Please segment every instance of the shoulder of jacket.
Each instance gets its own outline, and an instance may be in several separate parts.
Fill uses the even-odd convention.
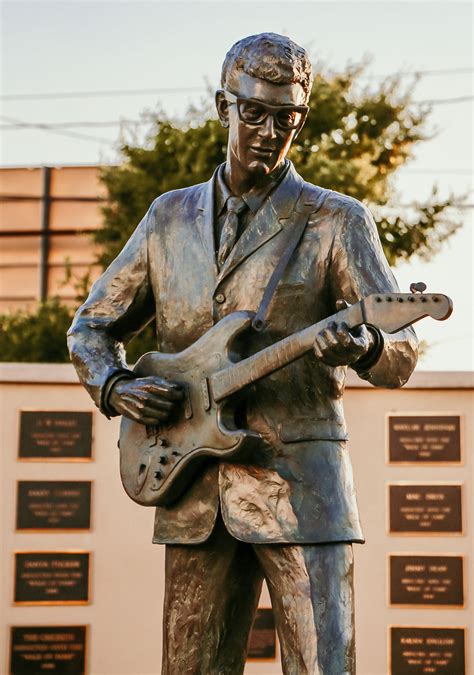
[[[322,188],[309,182],[303,181],[304,185],[302,195],[303,203],[314,203],[314,211],[327,217],[341,218],[345,221],[354,220],[366,220],[370,212],[366,206],[357,199],[330,189]]]
[[[360,218],[365,220],[366,217],[369,212],[368,208],[360,201],[354,197],[330,190],[328,195],[325,201],[324,206],[336,215],[340,215],[347,218]]]
[[[188,203],[194,203],[201,197],[202,193],[208,183],[206,182],[205,182],[191,186],[177,189],[166,192],[157,197],[152,203],[150,207],[150,213],[155,215],[164,208],[168,209],[178,206],[184,206]]]

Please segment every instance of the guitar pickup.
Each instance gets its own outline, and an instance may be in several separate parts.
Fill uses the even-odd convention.
[[[203,401],[203,406],[206,411],[210,409],[211,405],[208,379],[204,377],[204,378],[201,379],[201,389]]]

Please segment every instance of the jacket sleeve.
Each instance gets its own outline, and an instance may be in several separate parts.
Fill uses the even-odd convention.
[[[88,391],[94,402],[105,414],[109,413],[103,399],[104,388],[111,377],[117,377],[118,373],[128,373],[124,344],[145,327],[154,317],[155,307],[148,266],[148,233],[153,210],[153,204],[119,255],[93,285],[86,301],[77,311],[68,333],[68,346],[72,362],[82,383]]]
[[[399,291],[397,283],[385,257],[375,223],[369,210],[359,202],[353,201],[351,206],[339,210],[336,216],[336,232],[333,242],[331,260],[331,293],[333,302],[341,298],[352,304],[373,293],[387,293]],[[359,376],[375,386],[394,388],[399,387],[406,383],[414,369],[417,361],[418,340],[412,326],[393,334],[388,334],[380,331],[379,357],[374,361],[369,359],[369,366],[364,366],[365,358],[359,366],[353,366]]]

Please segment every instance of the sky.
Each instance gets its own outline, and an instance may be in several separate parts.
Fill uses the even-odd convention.
[[[395,185],[400,205],[427,198],[435,184],[441,196],[467,194],[467,202],[473,204],[472,119],[473,110],[472,11],[471,3],[394,1],[362,2],[274,2],[236,2],[148,1],[86,1],[28,2],[1,2],[0,166],[13,166],[113,163],[118,161],[119,125],[108,126],[120,120],[137,120],[144,111],[162,110],[170,116],[180,116],[189,105],[209,98],[208,91],[217,88],[223,56],[232,44],[243,36],[264,31],[282,32],[310,50],[314,63],[321,62],[336,72],[350,61],[370,60],[366,73],[368,86],[375,85],[381,76],[418,71],[425,73],[415,86],[415,100],[444,101],[434,105],[428,126],[434,137],[417,147],[415,159],[400,171]],[[427,341],[430,348],[418,368],[428,370],[470,370],[474,369],[472,288],[473,208],[461,211],[462,229],[428,262],[415,259],[394,269],[402,290],[407,291],[410,282],[423,280],[432,292],[443,292],[453,297],[455,310],[450,320],[440,324],[428,318],[416,325],[419,337]],[[24,123],[32,125],[82,123],[78,125],[49,129],[19,126]],[[155,90],[127,96],[122,91]],[[406,77],[407,87],[413,79]]]

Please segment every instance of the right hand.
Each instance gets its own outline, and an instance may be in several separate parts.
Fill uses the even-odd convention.
[[[156,376],[151,376],[140,378],[119,380],[112,388],[109,398],[109,402],[116,412],[144,425],[159,425],[167,421],[175,411],[184,394],[180,385],[169,382]]]

